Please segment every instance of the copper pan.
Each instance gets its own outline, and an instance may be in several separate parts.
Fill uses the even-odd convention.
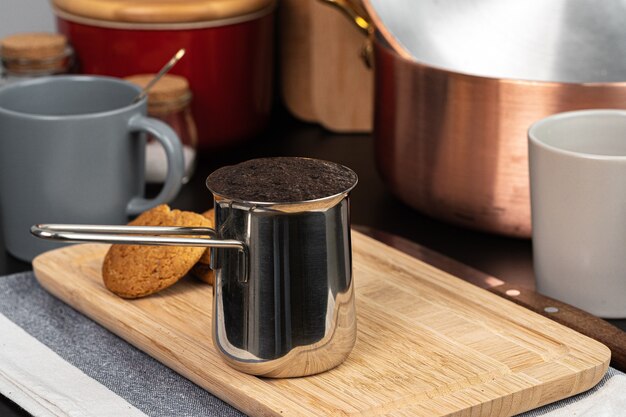
[[[554,113],[571,110],[594,108],[626,108],[626,82],[563,82],[528,80],[503,77],[473,75],[421,62],[409,53],[402,43],[396,40],[390,30],[378,23],[375,31],[372,26],[363,28],[373,45],[373,60],[375,71],[374,133],[378,168],[385,182],[397,197],[414,208],[433,217],[475,229],[518,237],[530,237],[531,227],[526,133],[530,123]],[[361,21],[379,18],[368,0],[365,5],[372,17],[360,16]],[[349,1],[334,1],[335,5],[346,6]],[[570,72],[572,79],[579,76],[575,68]],[[388,41],[395,42],[396,51]],[[625,60],[620,55],[615,60]]]

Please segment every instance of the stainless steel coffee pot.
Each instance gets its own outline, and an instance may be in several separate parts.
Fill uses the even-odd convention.
[[[215,211],[215,228],[55,225],[33,225],[32,233],[42,238],[79,242],[92,241],[129,244],[203,246],[211,247],[211,264],[216,273],[213,295],[213,341],[217,350],[230,366],[246,373],[270,377],[290,377],[312,375],[332,368],[342,363],[352,350],[356,339],[356,322],[351,250],[349,193],[358,181],[355,173],[342,166],[353,178],[349,186],[336,193],[311,200],[282,202],[249,201],[221,194],[220,190],[212,189]],[[211,236],[207,237],[177,237],[169,235]]]

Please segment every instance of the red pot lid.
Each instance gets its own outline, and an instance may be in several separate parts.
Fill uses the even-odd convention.
[[[79,17],[103,21],[133,23],[178,23],[201,22],[229,19],[256,13],[274,5],[275,0],[152,0],[51,0],[55,9],[64,15],[69,14]]]

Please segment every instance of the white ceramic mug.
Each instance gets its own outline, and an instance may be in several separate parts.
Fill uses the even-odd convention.
[[[571,304],[599,316],[607,318],[626,318],[626,110],[585,110],[555,114],[533,124],[528,131],[532,218],[534,266],[538,291],[544,294]]]

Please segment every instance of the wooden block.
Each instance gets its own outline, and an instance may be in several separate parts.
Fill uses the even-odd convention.
[[[368,132],[372,130],[373,110],[373,70],[368,69],[359,55],[366,38],[339,10],[319,0],[284,0],[280,3],[279,14],[279,35],[281,55],[280,61],[281,93],[286,106],[292,114],[304,121],[317,122],[329,130],[339,132]]]
[[[317,119],[325,128],[337,132],[368,132],[372,130],[373,110],[373,69],[368,69],[359,55],[367,38],[340,11],[318,0],[313,0],[310,5],[312,40],[311,48],[312,82],[311,92],[314,111]]]
[[[311,29],[310,8],[311,0],[282,0],[278,11],[279,17],[280,65],[281,89],[282,97],[286,106],[293,115],[304,121],[312,122],[317,120],[311,95],[312,82],[311,65]]]

